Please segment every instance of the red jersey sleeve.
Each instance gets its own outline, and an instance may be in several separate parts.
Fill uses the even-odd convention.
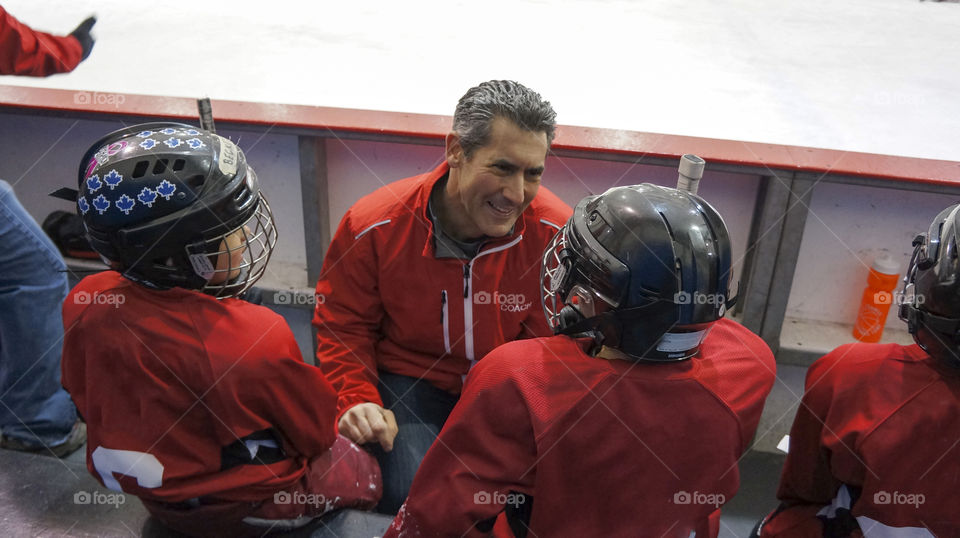
[[[71,36],[55,36],[47,33],[35,31],[20,22],[0,6],[0,75],[18,75],[42,77],[57,73],[68,72],[72,70],[81,62],[82,48],[78,40]]]
[[[776,496],[788,506],[809,504],[821,506],[830,503],[840,486],[840,482],[834,477],[831,468],[831,454],[820,442],[824,434],[825,423],[833,396],[833,388],[830,378],[825,375],[843,358],[849,346],[842,346],[815,362],[808,370],[805,383],[805,391],[790,432],[790,446]],[[830,435],[839,435],[843,432],[834,432]]]
[[[495,520],[508,503],[522,504],[532,492],[537,454],[533,429],[523,394],[510,375],[509,357],[504,357],[495,350],[476,365],[468,376],[463,394],[419,468],[407,499],[384,537],[451,535],[462,536],[487,536]]]
[[[263,417],[282,434],[292,452],[309,458],[323,453],[334,443],[336,434],[334,426],[336,394],[319,368],[303,362],[301,353],[291,330],[283,318],[265,308],[235,300],[229,300],[232,316],[229,320],[235,324],[236,338],[231,338],[225,333],[217,333],[218,338],[207,338],[203,345],[211,357],[213,385],[208,391],[211,398],[220,397],[218,410],[232,429],[256,428],[255,423],[247,422],[251,416]],[[259,334],[252,346],[247,347],[243,335]]]
[[[384,310],[380,296],[376,255],[370,230],[354,230],[349,210],[333,239],[326,254],[322,271],[316,289],[318,299],[313,320],[318,339],[317,354],[318,363],[338,395],[336,420],[347,410],[358,403],[370,402],[383,405],[376,387],[378,377],[375,355],[375,347]]]
[[[264,404],[264,414],[291,444],[294,453],[310,458],[320,455],[332,446],[336,438],[334,407],[336,403],[336,394],[318,367],[303,363],[297,350],[296,355],[263,363],[262,368],[250,369],[247,374],[248,379],[241,382],[245,389],[260,392],[255,397]]]

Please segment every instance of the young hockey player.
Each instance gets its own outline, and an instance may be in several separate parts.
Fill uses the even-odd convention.
[[[902,294],[900,313],[917,343],[913,345],[855,343],[842,346],[816,361],[807,372],[805,392],[791,430],[789,450],[777,495],[782,504],[756,529],[761,537],[908,537],[912,538],[960,536],[960,519],[953,493],[960,484],[960,447],[960,310],[960,205],[944,209],[933,221],[927,234],[918,235],[913,243],[915,248]]]
[[[775,377],[774,359],[764,342],[741,326],[722,318],[729,303],[731,252],[726,226],[715,210],[696,195],[647,184],[613,189],[580,201],[574,214],[544,253],[541,272],[541,300],[548,319],[558,336],[505,343],[477,363],[470,373],[462,396],[418,472],[407,500],[386,536],[482,536],[495,529],[497,535],[558,536],[717,536],[719,508],[738,491],[738,461],[754,435],[764,402]]]
[[[372,507],[380,497],[380,473],[374,458],[335,432],[336,395],[319,368],[304,363],[292,333],[282,318],[268,309],[236,298],[261,278],[277,239],[273,218],[254,172],[237,146],[216,134],[177,123],[151,123],[115,131],[94,144],[81,161],[77,205],[92,245],[112,270],[83,278],[64,303],[63,382],[88,425],[87,468],[106,487],[138,496],[153,515],[170,527],[190,535],[261,535],[268,530],[295,527],[338,507]]]

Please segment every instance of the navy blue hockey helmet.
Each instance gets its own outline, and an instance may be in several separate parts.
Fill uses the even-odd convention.
[[[77,206],[92,246],[111,268],[144,285],[162,289],[177,287],[200,290],[218,297],[237,296],[250,287],[262,275],[277,238],[272,215],[253,169],[248,166],[243,152],[232,142],[215,134],[186,124],[163,122],[137,125],[110,133],[95,143],[80,161]],[[218,260],[231,262],[228,267],[217,268]]]
[[[909,331],[918,345],[931,355],[956,366],[960,366],[960,222],[960,205],[953,205],[943,210],[934,218],[927,233],[917,235],[913,241],[914,251],[904,281],[899,317],[907,322]]]
[[[577,204],[572,217],[544,252],[541,273],[541,300],[548,321],[556,333],[591,335],[600,344],[614,348],[636,360],[664,361],[683,360],[696,354],[711,324],[722,317],[732,303],[729,291],[732,256],[728,232],[720,215],[703,199],[691,193],[649,184],[612,188],[600,196],[587,197]]]

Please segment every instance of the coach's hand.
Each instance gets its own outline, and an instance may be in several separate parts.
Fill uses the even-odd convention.
[[[370,442],[378,442],[384,451],[389,452],[393,447],[393,441],[399,430],[393,412],[373,403],[369,402],[355,405],[346,411],[342,416],[338,424],[339,433],[361,445]]]

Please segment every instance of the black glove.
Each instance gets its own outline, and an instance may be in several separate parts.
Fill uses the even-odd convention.
[[[76,29],[72,31],[70,35],[76,38],[81,45],[83,51],[81,61],[85,60],[89,56],[94,44],[94,40],[89,32],[97,21],[96,17],[90,16],[81,23]]]

